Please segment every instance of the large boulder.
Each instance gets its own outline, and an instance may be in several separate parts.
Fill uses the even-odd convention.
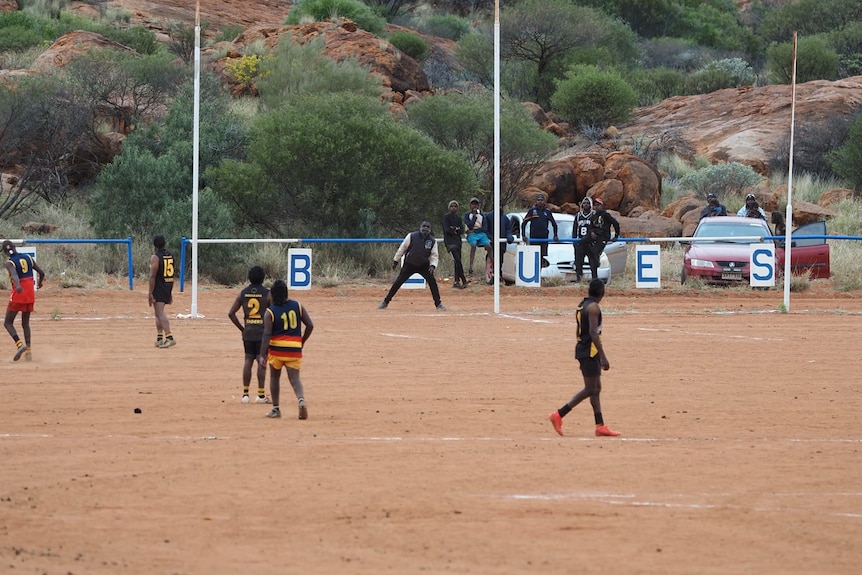
[[[799,201],[794,201],[792,213],[793,219],[793,226],[795,227],[817,221],[833,219],[837,213],[832,210],[809,202]]]
[[[583,152],[546,162],[536,170],[527,189],[521,195],[521,200],[530,205],[537,190],[546,193],[549,204],[560,206],[567,204],[578,204],[585,196],[600,197],[606,202],[606,207],[627,215],[633,208],[657,209],[660,203],[661,191],[661,175],[638,156],[617,152],[605,156],[596,152]]]
[[[17,0],[0,0],[0,12],[14,12],[19,10],[19,6]]]
[[[654,211],[649,210],[644,212],[638,217],[626,217],[622,216],[618,218],[620,225],[623,237],[631,237],[635,238],[640,237],[648,238],[665,237],[679,237],[682,232],[682,224],[678,221],[661,215]]]
[[[834,189],[828,190],[822,194],[818,201],[818,205],[822,207],[828,207],[841,201],[849,199],[857,201],[862,201],[862,192],[850,189],[842,188],[838,188]]]
[[[652,106],[636,109],[632,119],[628,124],[619,128],[619,142],[675,132],[692,147],[695,154],[704,156],[713,162],[738,162],[749,166],[765,176],[770,161],[778,155],[790,131],[791,113],[791,85],[769,85],[760,87],[749,86],[722,90],[700,95],[671,97]],[[796,110],[796,124],[809,126],[826,125],[836,117],[851,117],[862,104],[862,75],[833,82],[818,80],[797,85]],[[796,154],[805,153],[797,147]]]
[[[66,67],[76,59],[93,51],[111,50],[133,54],[137,54],[134,50],[108,39],[97,33],[79,30],[67,33],[58,38],[52,45],[34,60],[31,69],[38,72],[49,74]]]

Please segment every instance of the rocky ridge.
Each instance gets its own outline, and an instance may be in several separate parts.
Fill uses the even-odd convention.
[[[653,106],[637,109],[631,121],[615,130],[597,152],[564,152],[539,170],[523,199],[528,202],[539,190],[549,195],[550,202],[562,211],[571,211],[585,195],[604,197],[609,208],[625,216],[627,230],[642,235],[669,235],[678,225],[683,232],[692,225],[683,218],[704,204],[701,198],[687,197],[659,212],[661,193],[661,175],[626,149],[625,142],[638,138],[661,138],[663,134],[674,133],[695,153],[716,162],[734,161],[748,165],[763,175],[790,133],[791,93],[790,86],[763,86],[722,90],[704,95],[670,98]],[[227,58],[238,57],[243,45],[259,39],[274,46],[281,34],[290,31],[300,43],[321,35],[326,40],[326,53],[336,59],[355,57],[379,75],[386,90],[384,97],[398,108],[429,92],[428,81],[418,64],[385,42],[359,29],[347,20],[288,27],[283,24],[292,4],[282,0],[206,0],[200,4],[200,21],[209,23],[208,32],[213,35],[226,26],[240,25],[244,31],[223,50],[228,54],[213,66],[222,69]],[[850,116],[862,103],[862,76],[834,82],[817,81],[799,85],[796,92],[796,122],[816,124],[838,116]],[[130,24],[141,24],[163,35],[170,20],[195,24],[195,4],[186,0],[111,0],[106,8],[123,10],[130,14]],[[2,71],[5,77],[45,71],[53,66],[62,67],[68,59],[67,51],[81,50],[81,37],[59,39],[31,70]],[[782,190],[769,190],[766,179],[762,185],[753,190],[767,209],[780,201]],[[566,136],[564,127],[549,120],[546,113],[532,104],[529,108],[542,127],[560,136]],[[830,217],[828,210],[805,206],[799,217]],[[452,44],[440,40],[432,48],[451,54]],[[84,12],[95,10],[91,5],[74,1],[71,9]],[[17,0],[0,0],[0,9],[13,7]],[[842,194],[825,194],[825,203]],[[234,91],[249,88],[234,86]]]

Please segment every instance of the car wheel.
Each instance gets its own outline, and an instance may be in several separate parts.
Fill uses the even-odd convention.
[[[685,284],[687,277],[685,267],[683,267],[681,271],[680,279],[680,283],[683,284]]]

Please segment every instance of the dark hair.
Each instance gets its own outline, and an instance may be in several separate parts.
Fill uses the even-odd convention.
[[[2,243],[2,248],[3,252],[10,256],[16,253],[16,249],[13,243],[9,240],[4,240]]]
[[[249,269],[248,274],[248,281],[252,284],[257,285],[262,284],[265,278],[265,272],[263,268],[259,266],[254,266]]]
[[[278,305],[282,305],[288,300],[288,290],[287,285],[284,280],[278,279],[273,282],[270,292],[273,304]]]
[[[782,226],[785,222],[783,214],[779,211],[772,211],[771,214],[771,223],[776,224],[782,224]]]
[[[588,293],[590,297],[602,297],[605,292],[605,284],[600,278],[596,278],[591,280],[590,285],[589,283]]]
[[[154,247],[160,249],[165,247],[166,243],[165,237],[161,234],[158,234],[153,237],[153,243]]]

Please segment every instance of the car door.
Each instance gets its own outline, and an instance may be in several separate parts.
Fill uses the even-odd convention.
[[[802,274],[807,272],[812,279],[829,278],[831,274],[830,261],[830,249],[826,239],[822,237],[826,235],[826,221],[819,221],[797,227],[791,234],[791,273],[795,275]],[[780,271],[784,269],[785,247],[781,246],[777,251]],[[796,236],[821,236],[812,238],[798,237]]]

